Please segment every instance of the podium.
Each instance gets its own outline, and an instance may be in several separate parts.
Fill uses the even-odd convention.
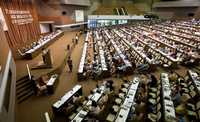
[[[51,54],[49,49],[45,49],[47,50],[43,50],[42,53],[42,57],[43,61],[39,62],[38,63],[37,65],[31,68],[32,69],[39,69],[52,68],[52,61]]]
[[[52,61],[51,56],[49,48],[48,50],[44,50],[42,56],[44,64],[45,64],[51,68],[52,66]]]

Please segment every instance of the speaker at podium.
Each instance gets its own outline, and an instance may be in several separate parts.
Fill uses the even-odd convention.
[[[52,64],[53,66],[51,54],[49,49],[43,49],[42,54],[42,58],[43,60],[39,62],[34,66],[30,69],[39,69],[52,68],[53,67]]]

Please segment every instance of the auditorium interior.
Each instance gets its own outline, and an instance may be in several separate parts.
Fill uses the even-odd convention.
[[[200,122],[200,0],[0,0],[0,122]]]

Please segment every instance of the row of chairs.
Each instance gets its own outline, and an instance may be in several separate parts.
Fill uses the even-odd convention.
[[[120,107],[120,106],[123,102],[126,96],[126,94],[128,91],[129,85],[130,87],[130,82],[128,80],[124,80],[122,85],[121,86],[120,90],[119,88],[119,93],[117,94],[115,94],[115,96],[112,102],[112,106],[110,106],[110,112],[107,117],[106,120],[109,122],[113,122],[116,118],[118,111],[119,113]]]
[[[192,40],[188,38],[190,37],[187,37],[187,35],[183,33],[179,33],[178,31],[178,33],[175,31],[174,31],[169,27],[159,25],[155,26],[162,29],[167,29],[171,32],[169,33],[172,34],[172,35],[180,37],[180,39],[185,39],[185,42],[191,44],[195,46],[197,46],[198,42],[196,40]],[[189,40],[188,41],[188,39],[189,39]]]
[[[148,105],[149,105],[148,107],[150,111],[148,111],[148,113],[147,117],[149,121],[153,122],[157,122],[161,120],[161,114],[162,116],[161,111],[161,84],[159,79],[156,85],[157,86],[150,87],[152,86],[149,86],[148,91]]]
[[[197,92],[196,91],[195,87],[192,80],[187,76],[186,77],[186,78],[181,77],[180,75],[176,73],[176,78],[171,78],[170,83],[171,81],[171,88],[173,93],[178,87],[178,92],[180,92],[180,95],[182,100],[180,101],[178,101],[174,100],[175,106],[176,108],[180,103],[178,102],[185,102],[180,104],[185,104],[187,112],[186,115],[188,120],[191,121],[197,121],[199,119],[200,115],[200,99]],[[180,113],[177,108],[176,110],[178,117]]]
[[[186,43],[183,45],[194,48],[195,46],[188,40],[180,36],[175,35],[169,31],[166,32],[163,28],[160,28],[156,26],[153,26],[152,29],[155,30],[159,31],[162,35],[163,34],[164,37],[175,41],[175,42],[182,43]]]
[[[186,105],[188,117],[191,120],[200,120],[200,96],[192,80],[193,79],[190,79],[189,77],[187,78],[186,79],[187,82],[185,83],[181,83],[181,87],[182,86],[184,90],[184,94],[188,96],[189,99]]]
[[[86,98],[83,102],[83,103],[79,105],[79,106],[76,110],[76,111],[71,112],[69,117],[67,118],[71,121],[73,121],[73,120],[77,114],[78,113],[82,110],[90,111],[88,113],[89,114],[85,116],[84,115],[83,120],[93,120],[95,117],[97,120],[101,120],[104,118],[102,118],[104,114],[105,110],[108,106],[109,101],[112,99],[114,91],[113,93],[113,90],[115,89],[110,89],[110,92],[106,92],[108,91],[106,90],[103,91],[103,95],[108,95],[108,99],[107,103],[103,103],[104,108],[103,106],[103,108],[98,114],[90,112],[91,111],[87,110],[88,109],[90,105],[88,106],[86,105],[90,99],[96,92],[101,92],[99,91],[101,87],[102,86],[106,85],[107,88],[108,86],[107,87],[108,83],[110,87],[110,84],[112,87],[113,82],[107,81],[102,84],[100,85],[97,84],[95,89],[91,90],[90,92],[91,94],[87,97]],[[100,96],[102,97],[96,102],[98,106],[99,103],[100,105],[99,101],[100,103],[100,99],[104,96]]]
[[[117,39],[120,44],[124,46],[123,47],[127,49],[128,50],[123,51],[126,52],[126,57],[127,55],[130,62],[131,60],[132,64],[132,68],[137,68],[135,69],[139,72],[144,72],[149,70],[149,65],[147,64],[151,62],[146,63],[148,62],[145,62],[144,56],[143,58],[140,54],[140,52],[135,52],[137,51],[131,48],[130,47],[127,43],[125,43],[123,38],[121,39]],[[115,32],[116,34],[116,29]],[[144,64],[146,65],[141,65]]]
[[[155,48],[152,48],[154,47],[148,45],[148,43],[144,42],[142,40],[139,41],[142,41],[143,42],[140,43],[149,47],[148,52],[151,52],[149,53],[153,55],[151,56],[153,56],[155,60],[159,60],[156,62],[162,64],[163,67],[172,67],[170,66],[175,67],[177,66],[173,64],[175,63],[171,63],[173,62],[166,57],[162,55],[159,51],[155,50]],[[141,36],[139,34],[135,33],[136,34],[139,36]],[[134,33],[133,30],[132,33]],[[128,30],[130,30],[129,28]]]

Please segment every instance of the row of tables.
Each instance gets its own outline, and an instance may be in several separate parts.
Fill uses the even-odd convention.
[[[64,104],[70,100],[71,100],[72,97],[76,94],[82,94],[82,86],[81,85],[77,85],[74,87],[69,91],[61,98],[56,102],[52,105],[53,112],[56,113],[60,113],[62,110],[62,106],[63,108]]]
[[[168,21],[166,22],[161,24],[161,25],[171,27],[171,30],[174,30],[182,33],[189,34],[187,35],[192,34],[190,35],[192,39],[193,36],[194,37],[198,37],[198,36],[194,34],[194,36],[192,32],[192,31],[196,31],[194,29],[186,26],[181,26],[176,23],[169,23]]]
[[[90,35],[95,35],[97,37],[92,39],[96,39],[95,41],[98,43],[95,43],[97,47],[98,51],[99,58],[100,60],[100,64],[103,72],[107,72],[108,70],[107,65],[105,59],[105,53],[103,49],[102,42],[101,43],[102,37],[101,39],[97,31],[93,31],[95,32],[92,34],[92,32],[88,32],[87,34],[83,48],[83,50],[79,66],[78,72],[78,76],[79,80],[83,79],[84,75],[83,77],[84,72],[84,68],[87,56],[87,53],[89,53],[88,51],[88,47],[91,47],[89,46],[94,44],[93,43],[89,44],[90,39],[89,41],[89,38],[92,36]],[[92,60],[94,60],[93,58]],[[92,65],[91,63],[90,65]]]
[[[192,80],[194,84],[197,89],[199,94],[200,94],[200,77],[197,73],[192,70],[189,70],[188,72],[190,77],[191,77]]]
[[[152,60],[147,57],[142,51],[138,50],[139,49],[135,47],[132,42],[129,41],[125,39],[125,36],[120,34],[119,32],[115,30],[114,32],[119,36],[124,39],[123,40],[123,41],[132,48],[134,52],[137,52],[135,53],[141,57],[141,58],[145,60],[150,64],[154,63],[152,61]],[[123,30],[124,32],[129,33],[127,31]]]
[[[139,85],[139,81],[140,82],[138,77],[134,77],[134,78],[130,87],[127,93],[126,97],[124,101],[120,107],[120,109],[115,120],[115,122],[126,122],[131,108],[133,107],[134,103],[135,96]]]
[[[194,43],[192,44],[196,44],[195,45],[199,43],[199,40],[195,40],[190,37],[190,34],[189,36],[186,34],[178,32],[173,30],[169,27],[164,26],[160,25],[155,25],[155,27],[162,29],[166,29],[170,32],[169,33],[182,39],[185,39],[185,43],[186,41],[191,43],[192,42]]]
[[[85,62],[87,54],[88,42],[91,34],[89,31],[86,36],[85,42],[84,43],[83,50],[80,62],[78,70],[78,79],[82,79],[83,77],[84,70],[83,72],[84,68]]]
[[[160,58],[162,60],[166,63],[169,61],[171,61],[167,64],[171,65],[172,63],[175,67],[178,61],[170,56],[164,53],[158,49],[157,49],[154,47],[150,45],[146,42],[144,42],[141,38],[140,40],[139,35],[132,34],[123,29],[124,32],[130,35],[134,36],[134,38],[136,38],[140,43],[145,45],[146,46],[150,48],[148,49],[151,49],[155,52],[160,54],[161,55]],[[141,35],[143,34],[138,31],[133,29],[130,29],[130,30],[135,32]],[[167,59],[167,62],[164,60]],[[163,60],[162,58],[163,56]]]
[[[170,43],[170,44],[165,42],[164,40],[164,42],[160,40],[162,38],[157,37],[157,38],[150,36],[152,35],[148,36],[152,31],[148,30],[147,29],[147,28],[142,27],[139,29],[143,29],[141,30],[146,31],[144,32],[148,34],[144,36],[146,36],[146,37],[150,38],[150,39],[155,41],[156,42],[164,45],[170,48],[175,49],[176,49],[182,53],[183,53],[183,50],[178,49],[174,46],[172,46],[174,45]],[[155,32],[154,30],[153,32]]]
[[[166,38],[168,43],[169,43],[170,39],[172,42],[178,43],[184,47],[185,47],[185,49],[181,49],[181,47],[179,45],[175,47],[173,46],[178,51],[185,54],[189,55],[196,59],[199,57],[197,55],[193,55],[191,54],[187,51],[185,50],[189,48],[195,49],[198,48],[199,43],[200,42],[192,39],[188,39],[190,40],[186,39],[185,39],[180,36],[180,34],[176,35],[170,35],[168,34],[160,28],[153,27],[149,27],[145,25],[143,25],[143,30],[144,28],[147,32],[147,28],[149,29],[153,29],[154,32],[155,30],[158,35],[159,33],[159,36]],[[189,41],[190,42],[192,41],[196,44],[190,44]],[[185,41],[183,40],[187,40],[187,43],[186,41]]]
[[[194,20],[193,22],[193,20],[189,22],[185,21],[179,22],[176,24],[183,26],[189,27],[195,29],[200,29],[199,23],[199,19],[198,21]]]
[[[90,47],[90,44],[88,42],[89,37],[92,35],[93,35],[93,40],[97,43],[93,43],[96,44],[95,47],[95,48],[97,52],[96,52],[98,56],[97,57],[99,58],[97,62],[98,64],[96,65],[101,66],[102,73],[101,71],[101,76],[105,77],[110,74],[109,73],[107,64],[105,56],[105,52],[104,49],[106,49],[104,44],[103,43],[104,39],[103,41],[102,35],[99,35],[100,31],[96,30],[96,31],[91,32],[87,34],[83,48],[83,50],[79,66],[78,73],[78,79],[80,80],[86,78],[84,77],[85,73],[84,70],[84,66],[85,64],[88,51],[88,49],[86,48]],[[107,36],[109,40],[109,41],[114,48],[118,56],[121,58],[125,65],[127,73],[129,72],[132,67],[132,65],[126,57],[122,52],[121,50],[110,35],[107,30],[104,30],[104,31]],[[91,68],[95,62],[92,62],[92,64],[89,64]],[[94,60],[93,58],[92,60]]]
[[[162,29],[154,27],[151,27],[151,29],[159,31],[159,32],[163,34],[159,34],[162,36],[170,40],[172,40],[176,42],[177,43],[182,44],[188,47],[195,48],[196,48],[194,45],[186,43],[183,38],[180,40],[181,37],[180,37],[173,35],[172,35],[165,33],[169,31],[165,31]]]
[[[172,27],[161,25],[157,25],[155,26],[162,29],[163,28],[169,30],[171,34],[175,35],[176,36],[180,36],[178,37],[184,38],[193,42],[194,43],[199,43],[199,40],[197,40],[191,36],[193,35],[191,34],[188,35],[188,32],[187,34],[183,32],[180,32],[171,28]],[[175,26],[175,28],[176,28],[176,27]]]
[[[72,120],[71,122],[80,122],[84,120],[88,114],[89,112],[89,110],[87,110],[83,109],[84,105],[85,106],[89,107],[92,103],[92,101],[96,102],[97,103],[100,99],[102,96],[104,92],[105,94],[106,88],[106,80],[99,88],[95,88],[93,91],[94,93],[88,96],[88,99],[90,99],[86,102],[85,103],[80,111],[76,114],[76,115]]]
[[[132,67],[132,64],[126,59],[124,55],[121,51],[119,47],[117,45],[113,39],[112,37],[111,39],[110,33],[109,35],[107,31],[105,31],[106,34],[110,40],[110,41],[118,54],[123,61],[125,63],[126,67]]]
[[[97,31],[96,32],[97,43],[99,48],[99,53],[101,62],[101,66],[103,71],[107,71],[108,70],[107,67],[104,55],[104,51],[102,45],[101,40]]]
[[[166,73],[161,73],[161,80],[162,88],[162,92],[163,96],[162,94],[163,99],[161,100],[163,100],[163,104],[164,116],[165,121],[175,120],[176,118],[175,110],[172,98],[171,97],[171,89],[169,81],[168,74]]]
[[[179,59],[176,59],[170,56],[166,53],[165,53],[162,51],[161,51],[155,47],[150,45],[150,44],[147,43],[148,46],[153,49],[157,52],[158,52],[163,56],[169,60],[175,63],[175,62],[179,62]],[[138,33],[138,34],[145,35],[143,34],[142,33],[142,32],[137,31],[131,28],[131,30],[132,30]],[[150,38],[153,40],[155,39]],[[145,36],[148,37],[150,36]],[[147,32],[146,31],[146,33],[147,33]],[[142,41],[142,40],[141,39],[141,41]],[[174,49],[174,48],[173,47],[173,49]]]
[[[83,48],[83,50],[80,62],[79,66],[78,73],[81,73],[79,74],[83,73],[83,70],[85,62],[87,51],[88,44],[89,43],[85,42]]]
[[[47,89],[48,93],[52,94],[54,92],[54,88],[57,80],[58,80],[58,74],[53,74],[55,75],[52,75],[50,79],[48,81],[46,85],[47,85]]]

